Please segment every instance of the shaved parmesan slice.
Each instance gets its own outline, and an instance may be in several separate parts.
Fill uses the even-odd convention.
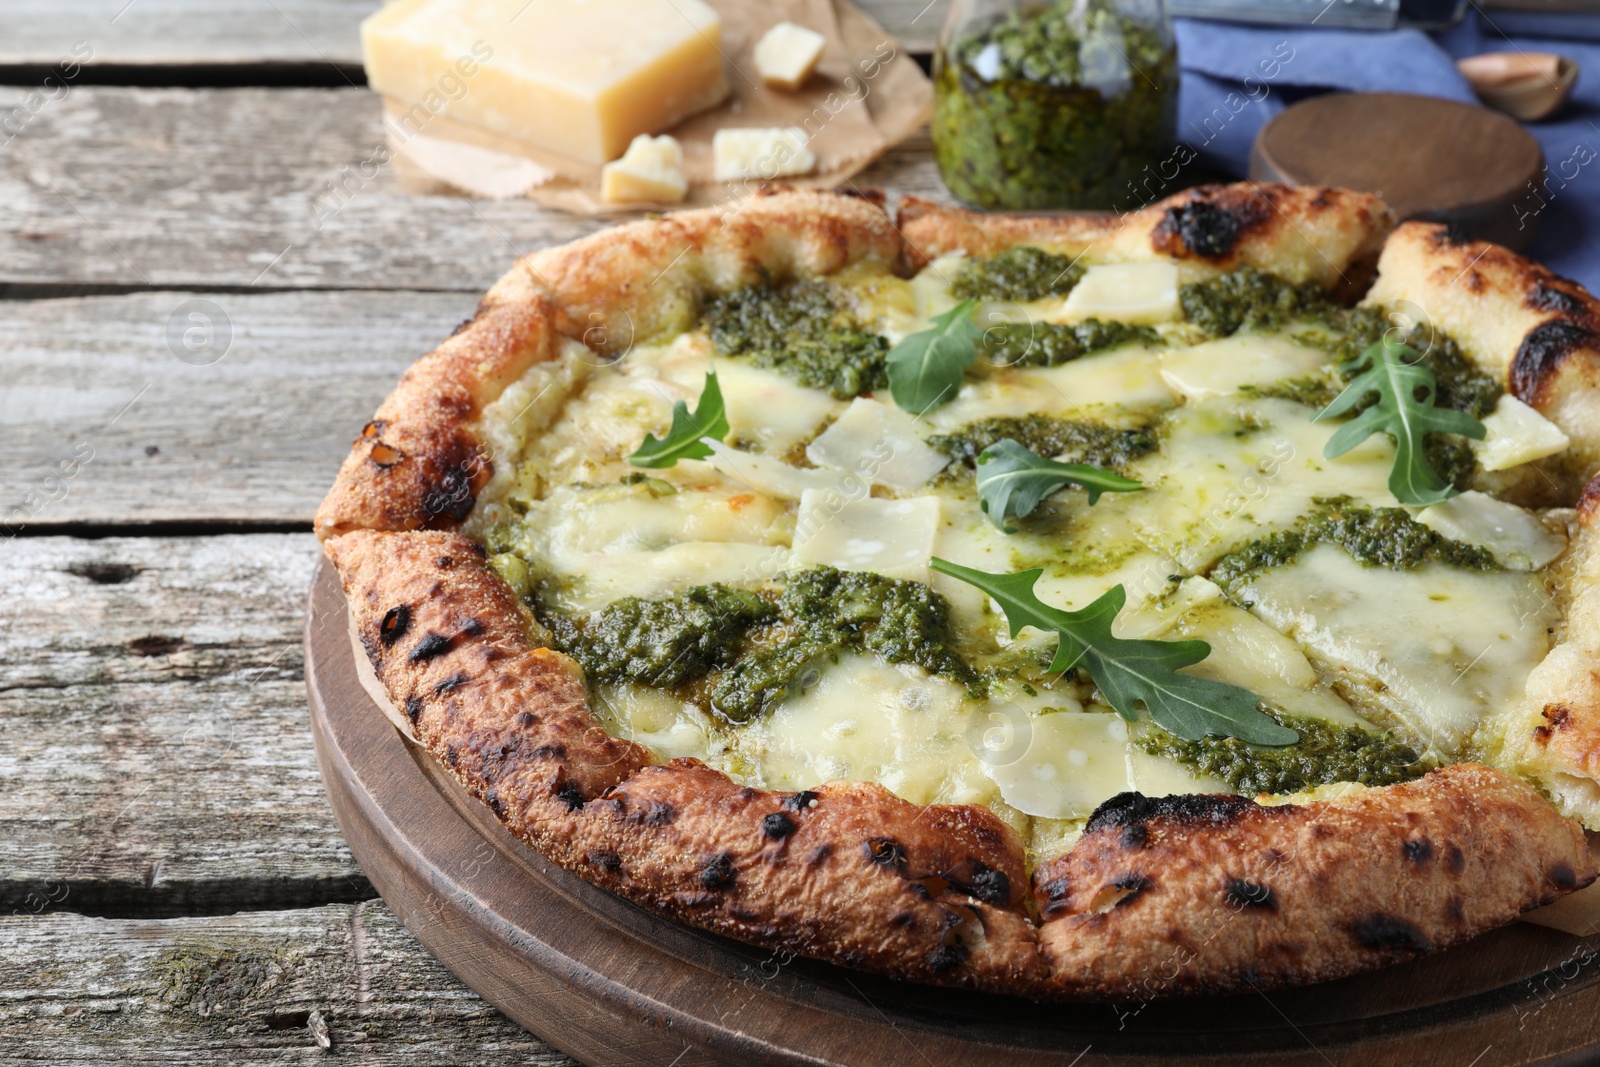
[[[842,409],[843,405],[823,391],[800,386],[774,371],[754,367],[744,362],[719,359],[714,362],[733,438],[740,443],[749,442],[769,454],[780,455],[813,436],[817,428]]]
[[[934,497],[922,497],[900,500],[860,497],[853,499],[839,492],[808,490],[801,496],[794,537],[793,562],[796,567],[826,565],[848,570],[875,572],[889,577],[927,581],[927,566],[940,523],[940,502]]]
[[[1161,355],[1161,376],[1173,390],[1191,400],[1227,395],[1238,392],[1242,386],[1268,383],[1318,374],[1329,357],[1320,351],[1274,335],[1241,334],[1231,337],[1165,352]]]
[[[921,486],[950,463],[949,457],[927,446],[922,440],[922,432],[914,416],[895,407],[867,398],[856,398],[836,421],[806,448],[806,457],[819,466],[854,472],[874,484],[910,491]]]
[[[1487,548],[1502,566],[1521,571],[1539,570],[1565,551],[1566,539],[1552,532],[1531,512],[1478,491],[1468,491],[1441,503],[1424,509],[1417,516],[1420,521],[1446,537]]]
[[[783,499],[799,500],[805,492],[816,491],[846,492],[849,487],[849,478],[835,471],[795,468],[773,457],[738,451],[710,437],[701,439],[714,453],[705,461],[732,484]]]
[[[1482,421],[1488,433],[1485,440],[1471,443],[1481,466],[1488,471],[1503,470],[1562,452],[1569,446],[1569,439],[1567,435],[1533,408],[1510,394],[1502,396],[1495,410]]]
[[[1135,324],[1152,324],[1173,321],[1180,317],[1178,268],[1172,262],[1097,264],[1088,268],[1083,277],[1067,296],[1063,309],[1068,317],[1075,320],[1092,317]]]

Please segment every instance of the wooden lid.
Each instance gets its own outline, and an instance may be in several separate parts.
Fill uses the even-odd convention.
[[[1251,148],[1250,179],[1301,185],[1334,185],[1380,194],[1401,218],[1419,218],[1458,223],[1471,235],[1523,250],[1532,241],[1541,205],[1549,197],[1540,184],[1544,162],[1538,142],[1518,122],[1488,109],[1433,97],[1393,93],[1339,93],[1314,97],[1291,106],[1264,126]]]

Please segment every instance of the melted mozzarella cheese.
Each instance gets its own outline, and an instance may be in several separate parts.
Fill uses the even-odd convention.
[[[1469,491],[1422,510],[1417,518],[1447,538],[1487,548],[1502,566],[1516,570],[1539,570],[1555,560],[1566,548],[1567,538],[1547,528],[1535,515],[1517,506],[1476,491]]]
[[[1476,571],[1431,563],[1403,572],[1362,564],[1337,547],[1320,544],[1303,553],[1295,563],[1255,575],[1238,595],[1250,604],[1253,613],[1298,643],[1345,697],[1363,709],[1404,726],[1419,750],[1436,755],[1462,753],[1487,711],[1510,707],[1521,697],[1528,676],[1549,649],[1548,628],[1555,620],[1555,608],[1538,576],[1516,572]]]
[[[1286,528],[1314,509],[1316,498],[1347,496],[1370,506],[1396,506],[1387,484],[1395,452],[1387,437],[1378,434],[1336,459],[1325,459],[1322,450],[1338,424],[1312,422],[1315,412],[1293,401],[1224,399],[1191,403],[1171,414],[1160,451],[1132,463],[1132,475],[1151,487],[1147,493],[1127,494],[1112,505],[1129,509],[1144,541],[1176,559],[1190,572],[1204,569],[1232,547],[1258,538],[1264,530]]]
[[[1238,334],[1233,336],[1184,348],[1174,348],[1162,353],[1160,366],[1163,379],[1177,393],[1191,401],[1237,393],[1245,385],[1260,385],[1318,374],[1331,358],[1326,353],[1283,337],[1267,334]]]
[[[796,518],[792,560],[797,568],[821,564],[846,570],[869,571],[895,578],[926,581],[934,540],[940,525],[940,503],[936,497],[918,497],[900,500],[865,497],[852,498],[840,493],[809,490],[802,496]]]
[[[1091,318],[1137,324],[1153,324],[1173,321],[1181,317],[1178,270],[1176,264],[1169,262],[1146,262],[1096,265],[1088,267],[1079,283],[1069,292],[1062,308],[1064,315],[1073,321]]]

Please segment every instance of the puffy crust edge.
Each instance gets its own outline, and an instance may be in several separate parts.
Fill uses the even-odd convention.
[[[1379,197],[1345,189],[1238,183],[1204,186],[1183,191],[1140,210],[1121,215],[1025,216],[991,215],[906,197],[898,216],[912,263],[918,266],[937,256],[958,251],[985,257],[1017,244],[1032,244],[1075,256],[1089,251],[1112,261],[1176,260],[1192,276],[1221,273],[1247,264],[1298,282],[1312,281],[1354,297],[1370,278],[1372,262],[1396,220]]]
[[[1571,502],[1600,466],[1600,302],[1579,284],[1558,275],[1501,246],[1465,238],[1446,225],[1408,221],[1389,236],[1378,262],[1378,275],[1363,303],[1405,308],[1414,317],[1423,317],[1456,341],[1467,356],[1505,382],[1509,391],[1559,426],[1572,440],[1570,449],[1536,467],[1557,484],[1560,499]]]
[[[1415,782],[1307,804],[1264,807],[1240,797],[1116,798],[1096,813],[1080,843],[1036,872],[1030,906],[1021,847],[1007,826],[981,806],[911,805],[874,784],[831,782],[796,795],[748,788],[692,759],[653,766],[642,747],[609,736],[587,710],[580,671],[568,658],[539,646],[535,621],[471,540],[453,533],[355,531],[327,540],[325,550],[341,576],[357,634],[378,677],[430,752],[519,838],[587,880],[670,917],[750,942],[910,980],[1051,999],[1123,999],[1151,992],[1150,973],[1175,950],[1186,954],[1179,975],[1152,990],[1164,996],[1294,984],[1360,971],[1474,936],[1594,879],[1583,833],[1526,784],[1490,768],[1459,764]],[[1249,886],[1265,886],[1277,905],[1252,904]],[[1231,913],[1227,937],[1216,926]],[[1271,856],[1270,876],[1255,873]]]
[[[459,525],[472,510],[494,467],[490,448],[474,424],[483,409],[534,365],[552,358],[558,350],[554,306],[519,265],[502,277],[483,298],[474,314],[453,335],[412,365],[356,438],[314,520],[315,534],[323,539],[358,529],[401,530],[448,528]]]
[[[901,239],[877,197],[817,191],[779,191],[759,193],[733,210],[705,209],[611,227],[574,243],[526,255],[490,289],[470,321],[409,369],[356,439],[316,517],[314,529],[322,540],[358,529],[397,531],[458,528],[495,472],[493,435],[478,423],[483,410],[536,364],[553,358],[568,340],[584,343],[601,354],[614,355],[636,342],[685,324],[697,311],[702,292],[755,283],[762,278],[832,273],[867,258],[901,267]]]
[[[901,267],[902,242],[879,197],[821,191],[778,191],[757,195],[728,210],[715,208],[689,211],[612,227],[572,243],[531,254],[523,262],[556,302],[560,330],[608,354],[623,351],[632,343],[690,326],[704,293],[746,286],[770,278],[830,274],[862,260],[875,259],[894,269]]]

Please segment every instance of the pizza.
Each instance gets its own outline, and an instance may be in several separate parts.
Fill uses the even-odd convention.
[[[1584,826],[1600,829],[1600,479],[1600,305],[1579,285],[1443,225],[1396,221],[1378,198],[1345,190],[1244,184],[1196,188],[1124,217],[1010,218],[906,200],[892,219],[880,197],[777,190],[737,206],[631,222],[518,261],[451,337],[413,366],[357,438],[315,523],[347,595],[353,635],[396,723],[523,841],[582,878],[668,917],[741,940],[908,980],[1047,999],[1127,999],[1309,984],[1455,945],[1594,881]]]

